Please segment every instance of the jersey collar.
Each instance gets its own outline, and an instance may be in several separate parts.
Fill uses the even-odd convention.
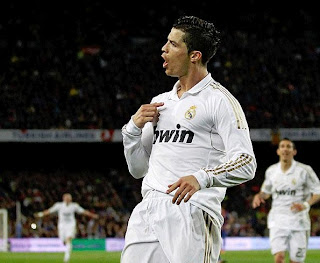
[[[296,166],[296,162],[293,158],[292,162],[291,167],[284,173],[283,172],[281,168],[281,164],[279,161],[278,167],[279,171],[283,174],[287,174],[293,173],[294,170]]]
[[[211,76],[211,73],[208,73],[205,78],[204,78],[194,86],[185,93],[191,94],[195,94],[206,88],[208,85],[213,80]],[[179,100],[178,96],[177,95],[177,90],[180,84],[180,83],[179,79],[174,85],[174,86],[168,99]]]

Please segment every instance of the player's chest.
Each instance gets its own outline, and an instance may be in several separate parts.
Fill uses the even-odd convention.
[[[192,98],[186,98],[182,100],[176,101],[170,100],[166,101],[164,109],[160,111],[159,122],[158,120],[157,127],[159,129],[175,129],[178,127],[190,130],[205,129],[203,130],[209,129],[213,126],[212,120],[212,116],[208,112],[205,102],[202,100],[197,99],[190,97]]]
[[[303,186],[305,183],[305,178],[299,174],[289,174],[277,173],[279,174],[275,174],[272,179],[272,184],[275,191],[283,189],[297,189],[303,187]]]

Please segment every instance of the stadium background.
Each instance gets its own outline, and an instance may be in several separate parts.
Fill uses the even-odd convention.
[[[285,6],[279,7],[276,1],[261,2],[257,1],[213,1],[209,4],[203,2],[194,10],[182,7],[180,2],[167,2],[140,5],[130,2],[125,9],[118,3],[105,3],[101,1],[80,1],[75,4],[54,2],[44,3],[10,1],[3,4],[0,13],[0,129],[120,129],[141,104],[149,101],[153,95],[170,89],[175,80],[165,76],[162,67],[161,50],[174,19],[181,14],[194,14],[213,21],[223,33],[221,48],[209,66],[215,78],[228,88],[240,101],[246,113],[250,128],[301,128],[320,127],[319,42],[319,19],[314,8],[306,1],[298,6],[290,5],[290,12]],[[30,237],[35,236],[49,237],[56,236],[56,224],[54,216],[44,219],[41,228],[34,230],[30,228],[34,212],[48,207],[61,198],[62,192],[69,191],[80,204],[101,214],[99,221],[94,223],[85,218],[78,217],[78,237],[123,237],[130,212],[140,199],[140,181],[132,178],[128,173],[121,143],[23,143],[1,142],[0,188],[0,206],[8,209],[10,220],[10,236]],[[267,166],[277,161],[274,144],[270,142],[253,142],[258,164],[257,176],[248,183],[229,189],[224,204],[226,222],[223,229],[228,236],[267,236],[266,217],[269,205],[253,211],[250,207],[251,196],[258,191]],[[298,152],[297,160],[310,164],[319,176],[320,168],[317,153],[320,142],[297,141]],[[15,201],[20,201],[22,205],[23,221],[22,229],[17,230],[15,226]],[[312,209],[314,214],[312,235],[320,236],[319,204]]]

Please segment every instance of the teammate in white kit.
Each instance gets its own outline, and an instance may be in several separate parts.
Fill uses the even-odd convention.
[[[78,203],[72,201],[72,197],[70,193],[65,193],[62,198],[64,202],[57,202],[51,207],[41,212],[35,213],[35,217],[42,217],[57,212],[58,214],[58,234],[59,238],[63,241],[66,246],[66,250],[64,256],[64,262],[69,262],[70,256],[72,249],[72,240],[75,236],[76,230],[76,222],[75,213],[82,214],[92,218],[97,219],[98,215],[82,208]]]
[[[213,24],[193,16],[186,16],[178,19],[169,33],[167,42],[162,48],[163,66],[167,75],[179,78],[172,90],[154,97],[150,104],[142,105],[122,129],[125,156],[130,173],[136,178],[143,178],[141,191],[143,199],[134,209],[129,220],[121,259],[121,263],[181,263],[218,262],[221,245],[221,227],[223,220],[221,213],[221,203],[225,196],[226,188],[238,185],[254,178],[256,167],[256,161],[245,116],[239,103],[229,91],[213,79],[207,69],[207,63],[215,54],[220,41],[218,32]]]
[[[297,152],[294,142],[285,137],[279,143],[277,150],[277,154],[279,157],[279,162],[268,167],[265,173],[265,179],[262,185],[260,192],[254,196],[252,204],[253,208],[260,206],[267,198],[272,197],[272,205],[268,215],[268,225],[271,248],[271,252],[274,256],[274,262],[279,263],[285,263],[285,252],[288,251],[291,263],[304,262],[306,254],[311,225],[309,214],[310,205],[311,206],[320,200],[320,183],[318,178],[313,169],[308,165],[299,162],[294,159]]]

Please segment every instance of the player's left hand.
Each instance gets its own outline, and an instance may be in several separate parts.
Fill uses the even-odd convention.
[[[310,206],[305,205],[304,203],[299,203],[295,202],[293,203],[292,203],[291,207],[291,211],[295,212],[299,212],[305,210],[305,209],[309,209]]]
[[[98,214],[94,214],[93,217],[93,219],[98,219],[99,217],[99,215]]]
[[[175,194],[172,200],[172,203],[177,203],[175,204],[179,205],[183,199],[185,203],[186,202],[190,199],[192,195],[200,189],[200,185],[195,176],[191,175],[182,177],[177,181],[173,184],[167,186],[169,187],[166,193],[168,194],[177,189],[178,189]]]

